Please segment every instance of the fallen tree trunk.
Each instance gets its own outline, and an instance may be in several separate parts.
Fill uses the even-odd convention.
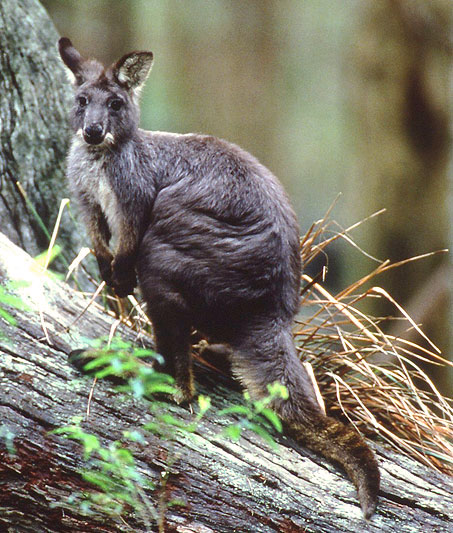
[[[192,438],[176,435],[172,442],[150,434],[146,446],[137,444],[133,450],[141,472],[157,483],[157,488],[151,495],[160,510],[167,532],[294,532],[301,531],[332,532],[361,531],[377,532],[452,531],[451,504],[453,500],[452,479],[380,446],[375,446],[382,471],[382,489],[377,513],[368,524],[363,520],[354,489],[342,473],[319,457],[301,448],[285,437],[280,437],[278,451],[273,451],[254,434],[247,433],[236,443],[218,438],[227,421],[215,414],[218,409],[241,401],[241,396],[207,371],[198,371],[198,389],[211,397],[214,409],[208,413]],[[40,272],[30,257],[0,234],[0,281],[3,286],[12,281],[22,281],[16,290],[27,305],[27,310],[8,309],[16,318],[16,326],[0,319],[0,412],[4,438],[0,445],[0,530],[14,532],[80,532],[149,531],[132,516],[126,518],[127,523],[107,517],[85,516],[65,503],[68,496],[89,488],[79,473],[83,460],[79,445],[48,432],[67,423],[73,415],[85,415],[93,380],[79,375],[67,361],[69,351],[86,345],[86,338],[95,338],[110,332],[114,319],[93,305],[76,322],[88,301],[62,283]],[[87,432],[96,434],[105,445],[120,438],[123,430],[137,428],[150,418],[143,401],[120,396],[109,382],[97,382],[90,404],[90,413],[83,425]],[[192,416],[187,408],[168,403],[169,412],[183,420]],[[136,333],[121,325],[117,328],[122,337],[139,343]],[[10,434],[16,453],[8,453],[6,434]],[[176,498],[185,502],[184,506],[168,506],[164,503]],[[170,472],[164,484],[158,484],[164,471]],[[169,470],[168,458],[175,462]]]

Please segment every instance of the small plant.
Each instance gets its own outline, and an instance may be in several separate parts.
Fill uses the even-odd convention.
[[[195,432],[198,428],[202,418],[211,407],[211,398],[199,394],[198,399],[198,412],[194,418],[189,422],[175,417],[171,414],[162,409],[162,403],[158,402],[153,403],[150,407],[151,412],[155,415],[155,420],[144,425],[144,429],[145,429],[167,440],[172,440],[176,433],[183,433],[187,436],[189,436]]]
[[[273,429],[282,432],[282,424],[280,419],[276,413],[269,407],[275,400],[281,399],[286,400],[288,397],[288,392],[285,386],[277,382],[267,385],[269,394],[265,397],[258,400],[252,401],[248,392],[244,391],[245,405],[234,405],[221,410],[218,415],[240,415],[239,419],[236,423],[230,424],[224,429],[224,435],[234,441],[238,441],[244,429],[253,431],[267,442],[271,447],[276,448],[276,443],[269,431]]]
[[[79,495],[72,495],[68,502],[73,506],[78,506],[83,514],[106,514],[112,516],[121,516],[133,510],[140,518],[149,530],[151,526],[150,519],[157,523],[160,521],[158,511],[146,494],[145,489],[154,490],[155,484],[142,476],[138,470],[133,454],[118,441],[114,441],[107,447],[103,447],[96,436],[85,432],[81,426],[82,417],[74,417],[70,425],[51,431],[53,433],[78,442],[83,446],[84,458],[87,462],[87,467],[81,471],[82,478],[87,482],[96,487],[97,491],[86,491]],[[124,432],[124,437],[134,441],[143,440],[142,435],[138,432]]]
[[[118,378],[126,382],[116,387],[119,391],[133,394],[135,398],[150,397],[157,395],[177,395],[177,390],[173,385],[175,380],[167,374],[159,372],[152,365],[156,363],[163,364],[163,357],[152,350],[133,346],[132,345],[115,336],[109,343],[103,338],[91,342],[91,349],[78,353],[75,357],[83,366],[84,372],[95,375],[98,379],[107,378]],[[145,363],[144,358],[152,361]]]
[[[6,306],[21,310],[25,310],[26,306],[20,297],[16,296],[14,293],[15,290],[23,286],[23,283],[13,282],[9,282],[4,286],[0,286],[0,317],[4,319],[11,325],[15,326],[17,323],[15,318],[3,307]]]
[[[15,318],[5,307],[11,308],[24,311],[28,309],[27,305],[24,302],[21,297],[15,294],[16,290],[26,285],[26,282],[16,282],[10,281],[3,286],[0,286],[0,318],[6,321],[9,325],[14,327],[18,324]],[[6,344],[10,344],[10,339],[5,336],[3,332],[0,331],[0,339]]]
[[[72,495],[65,505],[76,506],[85,514],[106,514],[113,517],[122,518],[133,511],[149,531],[152,524],[157,524],[159,531],[163,531],[166,508],[175,505],[185,505],[179,500],[167,499],[166,485],[174,464],[180,457],[169,442],[174,440],[176,433],[189,437],[199,430],[202,419],[211,407],[211,398],[199,395],[197,413],[188,420],[171,415],[164,401],[156,399],[156,395],[172,396],[177,393],[173,378],[156,370],[144,358],[162,364],[162,357],[149,349],[137,348],[116,337],[107,342],[102,338],[91,342],[91,348],[74,356],[85,371],[99,379],[108,378],[121,381],[116,390],[147,400],[153,420],[145,424],[141,430],[123,431],[123,438],[128,441],[147,445],[146,432],[152,432],[167,442],[167,464],[159,479],[151,481],[140,474],[134,456],[127,446],[116,440],[104,448],[97,436],[86,432],[82,427],[82,417],[74,417],[69,425],[56,429],[53,433],[80,443],[87,466],[81,471],[82,478],[96,489]],[[253,402],[245,392],[245,404],[231,406],[219,411],[218,416],[232,416],[239,417],[224,429],[222,436],[237,441],[244,430],[251,430],[275,448],[276,444],[271,434],[273,430],[282,431],[281,421],[270,407],[273,402],[289,397],[286,388],[277,382],[268,386],[269,395]],[[150,490],[158,494],[153,501],[148,495]]]

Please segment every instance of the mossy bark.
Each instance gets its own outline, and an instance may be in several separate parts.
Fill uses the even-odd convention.
[[[72,96],[72,90],[57,51],[58,35],[48,15],[37,0],[1,0],[0,5],[0,208],[1,230],[16,243],[33,255],[43,251],[50,242],[46,233],[51,233],[58,213],[60,201],[68,196],[64,172],[65,158],[69,137],[67,114]],[[81,234],[66,214],[59,233],[59,240],[68,256],[78,251]]]

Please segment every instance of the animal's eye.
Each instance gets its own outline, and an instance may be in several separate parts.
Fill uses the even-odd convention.
[[[108,105],[113,111],[119,111],[122,107],[124,104],[124,103],[121,99],[117,98],[115,98],[110,101]]]
[[[82,95],[77,97],[77,102],[80,107],[84,107],[88,104],[88,100],[84,95],[83,97]]]

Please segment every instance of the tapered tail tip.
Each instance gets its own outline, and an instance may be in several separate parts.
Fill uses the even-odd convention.
[[[370,502],[362,502],[361,505],[362,510],[364,518],[368,520],[372,517],[376,510],[377,504],[377,500]]]
[[[363,515],[366,520],[369,520],[376,511],[380,484],[380,475],[377,463],[375,457],[371,455],[369,458],[366,470],[364,472],[365,476],[360,479],[356,479],[358,494]]]

